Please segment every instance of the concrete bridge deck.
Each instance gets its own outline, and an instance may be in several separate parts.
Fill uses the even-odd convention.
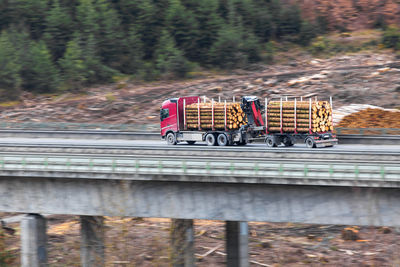
[[[227,221],[227,266],[248,266],[247,221],[294,222],[326,224],[375,225],[398,226],[400,221],[400,166],[399,161],[400,151],[378,151],[327,153],[324,159],[313,157],[313,152],[300,151],[289,153],[283,151],[263,152],[256,149],[242,157],[233,157],[241,151],[219,151],[217,156],[210,156],[218,150],[199,149],[196,153],[176,150],[161,157],[165,149],[132,149],[124,153],[118,153],[121,149],[109,151],[75,147],[75,151],[60,149],[53,154],[43,152],[46,146],[14,152],[2,150],[0,154],[0,212],[21,212],[31,214],[22,220],[22,261],[24,266],[46,266],[46,220],[38,214],[69,214],[81,216],[82,236],[82,266],[101,266],[104,262],[104,250],[100,246],[105,242],[101,232],[104,226],[100,216],[164,217],[173,218],[176,225],[175,236],[184,236],[180,243],[174,243],[174,248],[184,253],[175,256],[176,266],[193,266],[193,219],[210,219]]]

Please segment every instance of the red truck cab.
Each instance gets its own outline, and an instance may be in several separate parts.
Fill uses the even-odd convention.
[[[178,121],[177,104],[178,98],[173,98],[167,100],[163,102],[160,111],[160,120],[161,136],[164,137],[166,136],[168,132],[174,132],[178,131]]]
[[[199,96],[190,97],[170,98],[163,102],[160,111],[160,120],[161,138],[166,139],[169,133],[173,134],[175,139],[176,133],[184,129],[184,104],[189,105],[193,103],[198,103],[199,99]]]

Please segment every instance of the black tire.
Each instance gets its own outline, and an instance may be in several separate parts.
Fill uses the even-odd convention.
[[[177,143],[176,138],[174,133],[168,133],[166,137],[167,144],[170,145],[176,145]]]
[[[289,147],[294,145],[294,144],[290,138],[289,137],[284,137],[283,140],[282,144],[283,142],[284,146]]]
[[[268,136],[265,140],[265,142],[268,148],[269,147],[277,147],[277,145],[276,138],[272,136]]]
[[[306,138],[305,142],[307,147],[310,148],[316,148],[316,145],[314,139],[311,137],[307,137],[309,138]]]
[[[208,134],[205,139],[206,142],[208,146],[215,146],[217,144],[216,140],[215,135],[211,134]]]
[[[197,141],[186,141],[188,145],[194,145],[196,142]]]
[[[236,142],[236,145],[241,146],[243,146],[247,144],[246,141],[238,141],[240,142]]]
[[[228,144],[228,137],[224,134],[219,134],[217,138],[217,142],[219,146],[227,146]]]

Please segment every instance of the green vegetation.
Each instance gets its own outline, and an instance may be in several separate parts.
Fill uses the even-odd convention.
[[[260,62],[269,63],[273,61],[275,51],[280,50],[293,44],[304,47],[312,53],[328,55],[339,52],[354,52],[367,47],[374,47],[381,42],[386,47],[400,50],[400,32],[398,27],[392,26],[387,27],[382,39],[361,45],[337,42],[328,37],[319,36],[327,32],[327,23],[324,17],[318,17],[315,22],[303,20],[299,7],[279,0],[135,0],[18,0],[5,2],[0,5],[0,97],[7,99],[16,99],[22,90],[38,93],[49,93],[61,90],[78,91],[85,87],[98,83],[112,82],[114,77],[130,77],[149,81],[164,78],[183,78],[202,69],[228,69],[245,67],[249,64]]]
[[[387,27],[383,34],[382,43],[388,48],[392,48],[395,50],[400,50],[400,28],[394,25]]]
[[[378,49],[383,48],[382,40],[380,39],[382,35],[382,31],[375,29],[366,30],[353,32],[336,33],[327,35],[318,36],[312,39],[306,49],[308,49],[313,55],[317,56],[328,57],[340,53],[354,53],[365,50],[374,50]]]
[[[21,85],[21,79],[20,74],[21,66],[18,61],[17,52],[11,41],[10,36],[7,32],[0,35],[0,96],[5,97],[9,96],[13,97],[17,96]]]
[[[113,76],[129,76],[149,80],[164,78],[182,78],[199,68],[218,68],[225,69],[241,67],[251,63],[262,61],[269,62],[273,55],[270,40],[285,41],[306,45],[319,33],[320,26],[303,20],[297,6],[284,5],[278,0],[139,0],[20,0],[3,2],[0,7],[0,97],[16,98],[21,90],[37,93],[47,93],[59,90],[79,90],[88,85],[112,81]]]

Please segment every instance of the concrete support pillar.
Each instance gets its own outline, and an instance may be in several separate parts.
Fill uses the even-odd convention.
[[[104,237],[105,237],[104,218],[100,216],[80,216],[81,230],[81,259],[82,267],[100,267],[105,266]]]
[[[248,241],[248,223],[246,222],[230,221],[226,221],[226,240],[227,262],[227,266],[232,267],[249,267]]]
[[[21,267],[42,267],[47,266],[47,239],[46,230],[47,226],[46,219],[42,216],[38,214],[30,214],[21,219]]]
[[[193,220],[189,219],[172,219],[171,226],[171,254],[170,256],[173,267],[191,267],[195,266],[194,247],[194,237]]]

